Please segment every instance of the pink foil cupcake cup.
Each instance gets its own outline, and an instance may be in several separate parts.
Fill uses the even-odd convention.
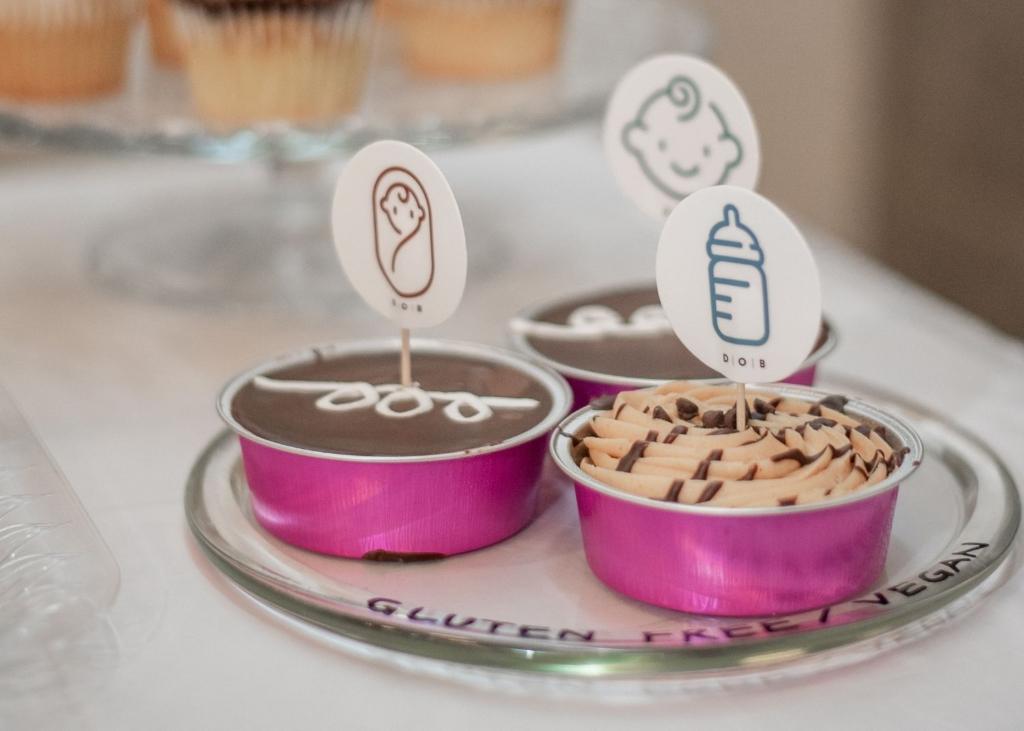
[[[762,616],[798,612],[832,604],[868,590],[884,571],[899,483],[912,473],[922,460],[923,446],[917,434],[905,422],[863,402],[851,399],[844,408],[848,414],[867,423],[884,426],[900,446],[910,450],[899,467],[881,483],[838,499],[786,507],[756,508],[711,507],[664,502],[632,495],[603,484],[583,472],[573,457],[573,437],[585,430],[595,410],[587,407],[569,416],[552,436],[549,450],[558,467],[573,480],[587,562],[596,576],[610,588],[646,603],[690,613],[727,616]],[[816,402],[830,394],[800,387],[774,386],[762,389],[792,398]]]
[[[553,369],[564,377],[572,389],[574,410],[587,406],[595,399],[606,396],[613,396],[621,392],[655,387],[669,380],[684,378],[688,380],[703,380],[691,378],[685,373],[677,374],[673,379],[661,379],[604,373],[567,364],[547,356],[531,344],[529,335],[515,327],[515,323],[535,320],[540,312],[560,304],[556,299],[524,310],[517,315],[509,329],[510,342],[515,350]],[[838,337],[830,320],[823,319],[824,338],[802,364],[801,368],[785,379],[784,383],[813,387],[816,381],[817,364],[834,350],[838,343]],[[643,348],[643,340],[638,338],[635,343],[638,348]],[[711,382],[720,380],[719,375],[705,380]],[[607,293],[597,292],[594,297],[599,297]]]
[[[238,434],[254,517],[265,530],[286,543],[319,553],[345,557],[384,560],[428,560],[475,550],[498,542],[522,530],[534,516],[548,433],[568,411],[571,395],[565,381],[554,372],[500,349],[474,344],[429,340],[414,340],[414,354],[425,353],[466,356],[516,369],[541,384],[551,397],[550,411],[537,423],[512,439],[456,452],[418,456],[378,456],[350,455],[302,448],[261,437],[239,423],[232,413],[232,400],[236,393],[256,376],[310,360],[315,351],[308,349],[270,361],[231,380],[217,401],[221,418]],[[398,359],[398,342],[390,341],[362,341],[316,349],[333,357],[393,351]]]

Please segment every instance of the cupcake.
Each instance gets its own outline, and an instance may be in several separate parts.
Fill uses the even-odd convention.
[[[158,64],[173,68],[180,67],[183,62],[181,44],[176,27],[171,5],[171,0],[147,0],[147,15],[151,55]]]
[[[510,324],[510,337],[516,349],[550,366],[567,378],[574,392],[574,408],[580,408],[596,398],[629,389],[646,388],[675,379],[719,379],[720,375],[701,362],[680,343],[663,312],[655,285],[636,285],[560,299],[531,308],[519,314]],[[815,348],[799,370],[785,381],[801,385],[813,385],[817,362],[836,346],[836,338],[829,322],[823,321]]]
[[[219,413],[238,435],[255,519],[270,533],[288,543],[317,552],[356,558],[403,561],[439,558],[491,545],[521,530],[534,514],[547,433],[567,412],[570,398],[567,385],[557,374],[501,350],[469,344],[418,340],[413,341],[413,387],[400,387],[398,345],[390,341],[364,342],[310,349],[271,361],[232,380],[219,398]]]
[[[899,484],[920,464],[922,442],[906,423],[864,403],[792,385],[747,392],[747,426],[738,430],[735,386],[683,381],[644,390],[619,393],[610,410],[584,409],[569,417],[554,434],[551,449],[558,466],[574,480],[587,561],[600,580],[624,594],[652,604],[695,613],[751,616],[794,612],[829,605],[868,589],[883,571]]]
[[[0,0],[0,95],[21,100],[67,100],[91,98],[117,91],[123,83],[131,31],[137,17],[141,0]]]
[[[284,120],[301,123],[324,123],[353,111],[359,101],[367,68],[373,14],[369,8],[369,0],[176,0],[185,64],[196,110],[213,127],[230,128],[262,121]]]
[[[566,4],[565,0],[388,0],[385,14],[397,23],[404,62],[413,73],[428,77],[478,81],[523,78],[546,71],[556,64],[561,47]]]

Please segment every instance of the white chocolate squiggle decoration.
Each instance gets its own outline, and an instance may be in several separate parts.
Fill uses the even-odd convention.
[[[260,389],[279,392],[324,394],[315,402],[316,408],[326,411],[346,412],[371,407],[380,415],[387,418],[408,418],[431,411],[437,401],[448,402],[443,411],[446,417],[457,423],[475,423],[487,420],[494,415],[493,409],[530,410],[540,405],[536,399],[481,396],[463,391],[450,392],[426,391],[416,386],[406,387],[396,384],[371,385],[365,382],[347,382],[280,380],[260,375],[253,379],[254,386]],[[395,410],[394,405],[414,401],[412,408],[399,411]],[[462,409],[472,412],[467,415]]]
[[[517,318],[511,322],[511,327],[517,332],[536,337],[563,340],[589,340],[613,336],[622,337],[641,337],[671,332],[672,328],[660,305],[654,304],[640,307],[633,312],[627,321],[615,310],[603,305],[587,305],[577,308],[568,316],[566,324],[559,324]]]

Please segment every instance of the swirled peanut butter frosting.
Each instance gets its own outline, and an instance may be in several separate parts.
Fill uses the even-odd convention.
[[[816,402],[747,391],[747,426],[737,430],[737,387],[681,381],[651,389],[619,393],[610,410],[597,412],[590,422],[590,434],[578,444],[581,468],[590,476],[604,484],[638,496],[679,503],[735,507],[791,506],[838,498],[881,482],[900,465],[907,449],[893,447],[885,427],[865,423],[845,413],[846,398],[834,395]]]

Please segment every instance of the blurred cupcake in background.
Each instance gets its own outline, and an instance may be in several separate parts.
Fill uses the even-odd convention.
[[[387,0],[387,15],[393,18],[399,30],[404,61],[413,73],[429,77],[476,81],[523,78],[546,71],[555,65],[561,50],[566,0]]]
[[[322,123],[352,111],[359,102],[369,58],[373,16],[370,0],[175,0],[184,57],[196,110],[209,124],[226,129],[261,121],[284,120],[302,123]]]
[[[386,22],[393,21],[398,17],[400,4],[399,0],[374,0],[374,11],[378,20]]]
[[[174,19],[171,0],[147,0],[147,15],[151,55],[156,62],[164,67],[176,68],[181,66],[183,62],[181,43]]]
[[[89,98],[117,91],[123,83],[131,31],[138,16],[142,0],[0,0],[0,96],[28,100],[63,100]]]

